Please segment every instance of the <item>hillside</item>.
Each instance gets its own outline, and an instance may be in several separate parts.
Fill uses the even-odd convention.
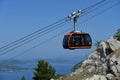
[[[78,67],[76,68],[75,66],[73,72],[69,75],[63,78],[62,80],[120,80],[120,36],[118,35],[118,31],[114,36],[115,37],[110,37],[112,38],[108,39],[108,41],[102,41],[97,44],[97,49],[89,55],[87,59],[81,62],[76,65]]]

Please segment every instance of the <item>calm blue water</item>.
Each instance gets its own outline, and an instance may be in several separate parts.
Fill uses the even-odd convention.
[[[32,80],[32,78],[34,75],[33,74],[34,70],[20,70],[18,71],[12,71],[6,72],[0,71],[0,80],[21,80],[22,76],[24,75],[26,78],[26,80]],[[56,70],[56,74],[69,74],[71,71],[72,66],[73,68],[73,64],[53,64],[53,66],[54,66]]]
[[[34,80],[31,78],[35,75],[33,73],[34,71],[34,70],[30,68],[35,68],[37,65],[37,61],[39,60],[21,60],[23,61],[19,60],[5,61],[3,61],[1,59],[0,66],[0,80],[21,80],[22,76],[25,76],[26,80]],[[63,59],[56,58],[54,59],[46,59],[47,62],[53,66],[56,70],[56,74],[70,74],[71,72],[71,70],[75,64],[84,59],[85,58],[70,59],[72,60],[68,59],[65,59],[67,58]],[[7,71],[5,70],[6,68],[7,70]],[[27,71],[26,69],[27,67]],[[11,70],[12,69],[14,70]]]
[[[33,72],[31,71],[15,71],[13,72],[0,72],[0,80],[21,80],[21,77],[24,75],[26,78],[26,80],[32,80]]]

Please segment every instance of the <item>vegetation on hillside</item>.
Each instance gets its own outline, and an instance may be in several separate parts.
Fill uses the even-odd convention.
[[[75,65],[74,66],[72,69],[72,73],[73,72],[77,69],[81,67],[83,60],[81,61]]]
[[[99,44],[102,42],[100,41],[95,41],[97,42],[93,45],[96,46],[96,51],[99,51]]]
[[[114,33],[114,38],[118,38],[116,39],[120,41],[120,30],[119,28],[115,34]]]

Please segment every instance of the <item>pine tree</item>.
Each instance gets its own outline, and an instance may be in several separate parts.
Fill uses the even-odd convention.
[[[43,60],[39,60],[37,66],[37,68],[35,68],[33,80],[49,80],[55,76],[55,70],[52,66],[48,64],[49,63]]]
[[[21,80],[26,80],[25,77],[26,76],[22,76]]]

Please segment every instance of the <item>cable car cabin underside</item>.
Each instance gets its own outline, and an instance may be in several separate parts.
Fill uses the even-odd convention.
[[[92,47],[92,41],[90,35],[88,33],[80,32],[71,32],[69,33],[64,36],[63,43],[63,48],[66,49],[72,49],[70,50],[75,49],[88,49]]]

